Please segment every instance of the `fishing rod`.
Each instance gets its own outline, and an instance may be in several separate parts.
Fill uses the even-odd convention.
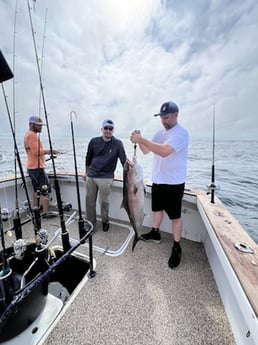
[[[29,295],[33,290],[46,280],[50,278],[51,274],[62,264],[69,258],[73,251],[74,251],[90,237],[93,227],[91,223],[91,228],[74,246],[70,248],[59,258],[58,258],[56,262],[49,266],[47,270],[41,274],[35,279],[30,282],[23,290],[19,292],[7,307],[4,311],[0,317],[0,334],[5,324],[15,311],[17,312],[18,305],[23,301],[25,297]],[[92,267],[90,267],[89,277],[90,276]]]
[[[25,177],[19,152],[17,144],[14,130],[12,122],[6,94],[4,88],[3,83],[1,84],[6,106],[8,116],[12,134],[13,138],[14,144],[15,153],[18,164],[20,171],[26,196],[28,203],[28,207],[31,214],[32,220],[34,227],[34,231],[36,239],[37,239],[39,230],[38,225],[36,221],[34,213],[31,205]]]
[[[43,61],[44,51],[45,43],[46,31],[47,17],[48,9],[46,9],[45,16],[44,28],[43,35],[42,45],[41,56],[41,66],[40,68],[42,74],[43,72]],[[41,92],[39,92],[39,117],[41,117]]]
[[[0,272],[0,291],[2,296],[1,301],[2,304],[5,309],[5,305],[12,299],[10,288],[11,288],[10,276],[11,278],[12,271],[9,266],[9,264],[7,258],[7,252],[5,246],[4,233],[3,229],[2,216],[1,206],[0,209],[0,232],[2,247],[2,269]],[[13,78],[13,74],[6,61],[3,55],[1,49],[0,52],[0,82],[3,89],[3,82]],[[4,88],[3,91],[4,93]],[[5,97],[5,92],[4,95]]]
[[[7,251],[6,251],[4,235],[1,210],[1,205],[0,208],[0,232],[2,248],[1,259],[2,257],[2,267],[0,271],[0,283],[1,303],[4,308],[5,308],[12,299],[11,288],[10,290],[11,284],[10,279],[12,274],[12,270],[9,266],[9,264],[7,258]]]
[[[2,268],[0,272],[0,276],[1,278],[7,276],[10,272],[11,269],[10,269],[6,255],[6,249],[5,244],[4,233],[2,219],[2,215],[1,204],[0,206],[0,232],[2,248],[3,248],[2,253]]]
[[[28,203],[28,207],[31,214],[32,220],[32,222],[34,226],[34,232],[36,240],[37,242],[38,240],[38,234],[39,228],[38,228],[34,213],[31,205],[25,177],[21,160],[17,144],[16,138],[12,121],[5,91],[4,86],[2,81],[4,81],[13,78],[13,74],[4,58],[4,57],[1,51],[0,52],[0,64],[1,68],[0,79],[1,84],[7,112],[8,117],[12,135],[14,144],[14,148],[15,154],[20,171],[21,176],[23,183],[26,196]]]
[[[71,127],[72,140],[73,150],[74,163],[75,173],[76,184],[77,198],[78,204],[79,222],[79,235],[81,239],[84,235],[85,231],[85,224],[84,220],[82,216],[81,204],[80,197],[79,185],[78,176],[77,164],[76,155],[75,143],[74,136],[74,130],[72,117],[73,113],[76,118],[77,116],[77,115],[75,111],[71,111],[70,113]]]
[[[24,186],[25,193],[27,198],[29,210],[30,210],[33,223],[37,250],[41,245],[39,239],[38,229],[36,220],[31,206],[28,192],[22,165],[17,144],[14,130],[11,118],[10,112],[4,87],[3,81],[13,78],[13,74],[8,65],[1,51],[0,52],[0,80],[3,94],[7,111],[9,121],[13,138],[15,155],[19,166],[22,179]],[[1,273],[2,279],[0,279],[0,288],[3,295],[3,303],[8,304],[13,298],[15,292],[12,286],[12,270],[8,267],[7,252],[5,247],[4,238],[4,234],[2,226],[2,217],[1,220],[1,234],[3,250],[2,252],[3,268]],[[46,267],[44,255],[43,250],[39,255],[40,261],[42,269]]]
[[[29,0],[27,0],[27,3],[31,29],[33,41],[35,55],[37,68],[38,72],[40,87],[43,106],[45,117],[47,131],[52,163],[54,175],[54,183],[56,194],[57,202],[59,213],[61,229],[61,233],[63,248],[64,252],[68,251],[71,247],[69,239],[69,234],[67,230],[65,225],[63,208],[61,196],[60,188],[56,173],[55,162],[53,156],[53,151],[51,138],[47,112],[46,108],[46,104],[43,85],[42,77],[40,69],[36,43],[35,36],[32,19],[30,3]]]
[[[41,67],[40,65],[41,75],[43,72],[43,59],[45,40],[46,25],[47,19],[47,8],[46,10],[44,28],[43,39],[41,55]],[[38,185],[36,191],[37,208],[38,207],[40,210],[40,202],[41,192],[40,185]],[[39,142],[38,149],[38,155],[37,153],[38,159],[38,168],[40,168],[40,133],[38,133]],[[40,118],[41,118],[41,92],[39,89],[39,109],[38,113]],[[37,181],[39,181],[39,177],[40,173],[38,170],[38,177]],[[40,217],[39,218],[40,220]]]
[[[15,181],[15,214],[13,218],[13,226],[15,234],[16,240],[21,239],[22,237],[22,232],[21,219],[19,209],[18,190],[17,169],[17,164],[16,155],[14,154],[14,159]],[[14,74],[13,83],[13,122],[14,134],[16,131],[16,119],[15,121],[16,116],[15,111],[16,107],[15,102],[16,97],[15,90],[15,72],[16,64],[15,66],[16,45],[16,29],[17,15],[18,11],[17,10],[18,4],[17,0],[16,0],[15,9],[14,21],[13,42],[13,76]],[[14,153],[15,153],[15,147],[14,149]]]
[[[78,174],[75,145],[74,134],[74,130],[72,117],[73,113],[77,118],[77,115],[75,111],[71,111],[70,114],[71,125],[72,143],[73,147],[74,165],[75,169],[76,187],[77,193],[78,207],[79,219],[78,223],[79,231],[79,236],[81,240],[82,238],[86,236],[84,235],[89,232],[90,228],[87,228],[86,222],[85,221],[82,216],[81,204],[80,197],[79,185]],[[90,276],[92,277],[97,273],[92,269],[93,267],[93,251],[92,236],[89,236],[89,249],[90,265],[91,269]],[[93,225],[88,221],[87,220],[88,225],[93,229]]]
[[[213,131],[212,148],[212,159],[211,180],[211,184],[208,186],[211,192],[211,203],[215,203],[214,199],[215,195],[216,186],[215,183],[215,104],[213,104]]]

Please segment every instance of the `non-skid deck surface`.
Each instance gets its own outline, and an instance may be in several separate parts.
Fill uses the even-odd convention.
[[[226,316],[202,245],[190,241],[182,240],[182,260],[180,266],[173,270],[169,268],[167,262],[171,252],[172,236],[163,232],[161,244],[149,243],[141,241],[137,243],[134,252],[132,252],[132,240],[122,255],[114,257],[94,251],[94,257],[97,263],[96,269],[97,275],[87,282],[47,339],[43,345],[96,345],[108,344],[113,345],[169,345],[192,344],[214,345],[221,344],[230,345],[235,343],[228,321]],[[110,230],[106,233],[100,228],[93,233],[93,244],[115,250],[120,247],[128,234],[125,228],[112,224]],[[42,222],[42,227],[54,230],[58,229],[59,219],[53,218]],[[78,224],[74,223],[68,227],[72,238],[77,235]],[[80,246],[78,250],[88,255],[88,247]]]

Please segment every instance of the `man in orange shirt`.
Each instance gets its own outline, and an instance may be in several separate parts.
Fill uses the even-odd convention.
[[[28,173],[32,181],[33,186],[34,190],[34,206],[40,206],[40,194],[42,197],[41,201],[42,203],[43,211],[46,215],[49,210],[49,193],[51,192],[51,188],[49,182],[48,177],[45,171],[45,154],[58,154],[59,152],[55,150],[46,150],[43,147],[43,145],[38,135],[42,130],[43,123],[40,117],[34,116],[29,117],[29,129],[25,135],[24,140],[24,144],[27,156],[27,161],[26,165]]]

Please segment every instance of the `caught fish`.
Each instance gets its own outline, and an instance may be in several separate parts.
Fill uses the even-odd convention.
[[[141,167],[137,162],[135,155],[132,161],[128,161],[124,164],[123,175],[123,201],[121,207],[125,209],[128,215],[131,224],[135,232],[135,235],[133,243],[132,250],[134,250],[136,244],[140,238],[139,234],[139,230],[141,227],[145,216],[144,211],[144,206],[145,188],[143,178],[143,171]]]

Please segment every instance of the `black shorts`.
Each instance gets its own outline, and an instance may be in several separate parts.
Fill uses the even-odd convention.
[[[181,218],[182,200],[184,194],[184,190],[185,184],[174,185],[164,184],[157,184],[153,183],[152,188],[152,211],[155,212],[164,210],[167,214],[170,219],[176,219]]]
[[[34,190],[34,192],[37,192],[37,190],[41,190],[39,191],[44,192],[47,190],[49,194],[51,192],[51,188],[49,182],[48,177],[46,173],[44,168],[38,168],[36,169],[28,169],[28,173],[31,179]]]

